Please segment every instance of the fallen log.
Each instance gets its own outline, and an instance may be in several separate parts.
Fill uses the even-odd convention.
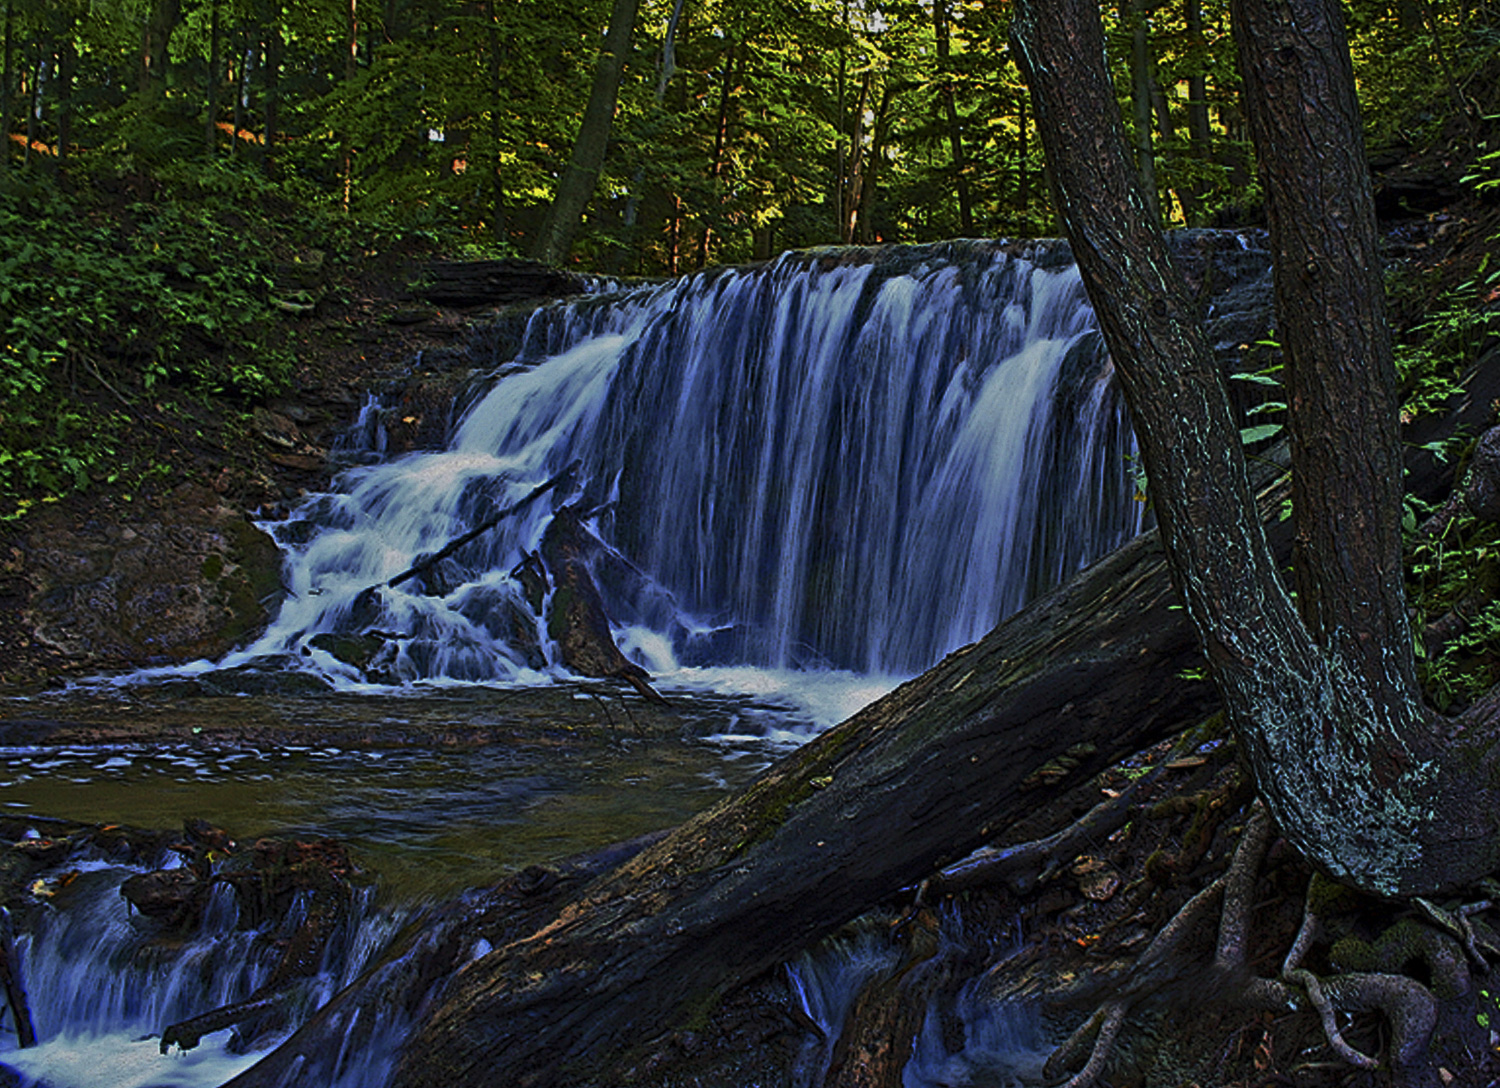
[[[436,305],[457,307],[494,306],[577,294],[585,291],[586,281],[582,276],[549,267],[539,262],[512,258],[466,261],[434,261],[425,266],[423,282],[413,288],[414,294]]]
[[[392,1082],[399,1088],[455,1088],[499,1084],[536,1088],[625,1083],[653,1040],[676,1027],[702,1022],[729,989],[790,958],[835,928],[991,840],[1010,822],[1125,756],[1202,719],[1218,706],[1211,686],[1186,674],[1201,662],[1195,637],[1182,617],[1154,533],[1128,544],[964,649],[778,763],[759,780],[568,898],[547,924],[492,951],[458,971],[406,1045]],[[289,1045],[234,1081],[235,1088],[297,1084],[297,1049]],[[1430,498],[1448,485],[1444,466],[1413,450],[1411,489]],[[1500,370],[1470,386],[1467,425],[1486,423]],[[1288,523],[1273,521],[1271,533],[1283,555],[1290,547]],[[1274,511],[1280,499],[1267,495],[1263,509]]]
[[[1196,643],[1174,610],[1175,599],[1153,536],[1129,545],[988,636],[796,752],[742,793],[681,826],[671,837],[591,885],[549,925],[464,969],[408,1046],[394,1082],[402,1086],[615,1084],[653,1035],[703,1018],[729,987],[795,955],[827,932],[976,847],[1041,800],[1211,712],[1217,702],[1209,685],[1177,679],[1199,661]]]

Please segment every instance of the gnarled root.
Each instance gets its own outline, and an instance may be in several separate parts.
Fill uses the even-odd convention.
[[[1087,1059],[1065,1088],[1090,1088],[1102,1075],[1123,1022],[1137,1001],[1156,990],[1173,975],[1172,962],[1180,945],[1221,894],[1220,925],[1213,967],[1232,1000],[1241,1005],[1281,1012],[1310,1008],[1317,1013],[1331,1049],[1345,1063],[1363,1069],[1376,1069],[1380,1061],[1349,1044],[1341,1035],[1336,1014],[1380,1011],[1390,1026],[1388,1056],[1397,1088],[1424,1088],[1437,1082],[1428,1047],[1438,1018],[1438,1001],[1426,986],[1398,972],[1401,963],[1388,963],[1376,952],[1370,953],[1375,971],[1356,970],[1321,978],[1302,964],[1325,930],[1309,893],[1301,926],[1275,979],[1247,975],[1250,906],[1257,873],[1272,839],[1270,819],[1257,801],[1227,872],[1191,899],[1172,918],[1133,965],[1123,985],[1048,1060],[1046,1074],[1053,1079]],[[1415,935],[1403,943],[1404,957],[1415,953],[1427,960],[1440,987],[1467,993],[1469,979],[1464,947],[1485,966],[1481,951],[1488,948],[1489,936],[1469,919],[1488,902],[1447,912],[1423,903],[1427,915],[1455,936],[1409,921]]]

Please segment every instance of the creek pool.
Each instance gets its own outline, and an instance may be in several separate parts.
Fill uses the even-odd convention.
[[[678,824],[746,783],[777,757],[869,698],[869,681],[847,682],[831,697],[826,679],[813,697],[667,687],[671,705],[664,708],[598,685],[566,684],[531,689],[455,686],[380,693],[203,695],[176,684],[93,687],[0,702],[0,812],[157,829],[179,828],[186,818],[205,818],[245,842],[266,834],[335,837],[350,846],[359,864],[377,874],[385,897],[400,903],[445,898],[465,888],[492,883],[516,870]]]

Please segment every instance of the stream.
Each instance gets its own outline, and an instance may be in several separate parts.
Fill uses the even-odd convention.
[[[536,311],[515,349],[476,327],[471,349],[477,379],[455,407],[447,446],[387,459],[382,420],[402,410],[399,394],[370,398],[350,434],[348,472],[266,529],[283,549],[285,602],[265,633],[224,660],[157,669],[0,704],[0,816],[39,849],[49,818],[170,830],[200,818],[249,843],[264,835],[338,839],[372,877],[299,998],[297,1020],[374,962],[407,920],[464,892],[537,865],[675,825],[746,784],[775,759],[941,659],[1143,528],[1130,426],[1076,271],[1057,246],[967,243],[797,255]],[[60,1088],[210,1088],[254,1062],[221,1031],[191,1051],[160,1054],[156,1038],[170,1022],[246,996],[265,980],[267,941],[218,900],[196,935],[166,940],[117,894],[131,874],[183,864],[168,853],[129,866],[84,850],[40,874],[13,932],[14,965],[29,994],[40,1046],[19,1051],[9,1018],[0,1030],[0,1082]],[[974,1083],[1028,1083],[1041,1045],[1034,1016],[969,995],[956,1014],[970,1046],[924,1028],[906,1078],[913,1087],[955,1082],[960,1067],[991,1070]],[[867,948],[836,948],[787,969],[806,1019],[829,1024],[795,1079],[814,1084],[854,986],[872,970]],[[577,676],[560,641],[564,566],[570,596],[595,598],[617,651],[668,699],[659,706],[614,679]],[[379,1086],[408,1023],[381,1022],[371,1052],[347,1055],[339,1085]],[[409,580],[402,575],[503,508],[518,513]],[[579,528],[562,544],[548,534],[565,510]],[[1243,261],[1251,245],[1233,235],[1221,250]]]

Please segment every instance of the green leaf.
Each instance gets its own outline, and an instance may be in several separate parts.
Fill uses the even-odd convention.
[[[1282,423],[1264,424],[1243,428],[1240,432],[1241,442],[1246,445],[1251,445],[1274,436],[1284,429]]]
[[[1252,415],[1285,410],[1287,406],[1286,402],[1274,401],[1268,401],[1247,410],[1247,415]]]
[[[1242,372],[1230,374],[1231,379],[1278,387],[1282,384],[1274,377],[1264,372]]]

